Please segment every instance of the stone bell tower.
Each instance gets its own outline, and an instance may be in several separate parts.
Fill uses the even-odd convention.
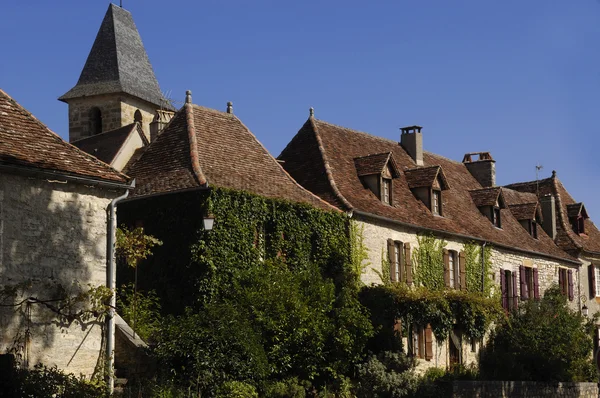
[[[69,141],[74,141],[119,128],[136,122],[140,123],[146,136],[150,140],[150,125],[158,109],[172,110],[171,106],[164,100],[141,39],[130,12],[114,4],[110,4],[101,25],[77,84],[59,99],[69,105]]]

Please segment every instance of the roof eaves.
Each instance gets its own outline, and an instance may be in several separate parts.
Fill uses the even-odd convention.
[[[208,186],[208,182],[202,171],[200,167],[197,140],[196,132],[194,122],[193,105],[187,102],[185,105],[187,131],[188,135],[190,155],[192,170],[197,181],[201,186]]]
[[[334,180],[333,176],[327,155],[326,155],[322,139],[320,136],[317,125],[315,122],[316,119],[312,116],[309,117],[317,142],[319,151],[321,155],[325,169],[328,181],[333,191],[335,196],[347,207],[347,210],[353,210],[353,207],[347,199],[342,195],[337,186]]]

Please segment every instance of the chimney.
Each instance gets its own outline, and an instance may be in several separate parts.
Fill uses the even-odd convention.
[[[556,225],[556,212],[555,199],[553,195],[549,194],[544,196],[539,199],[541,207],[543,220],[542,225],[545,232],[553,239],[555,239],[557,234]]]
[[[493,187],[496,185],[495,180],[495,162],[489,152],[477,152],[473,153],[464,154],[463,163],[475,179],[480,183],[482,187]]]
[[[230,100],[228,103],[227,101],[227,113],[232,114],[233,114],[233,104]]]
[[[168,110],[160,109],[156,111],[153,121],[150,124],[150,141],[153,142],[158,136],[170,121],[174,115],[174,112]]]
[[[423,142],[421,130],[423,128],[420,126],[409,126],[401,128],[401,139],[400,144],[407,152],[415,162],[417,166],[423,166]]]

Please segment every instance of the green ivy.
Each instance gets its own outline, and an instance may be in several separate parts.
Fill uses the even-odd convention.
[[[443,251],[446,246],[447,242],[436,238],[432,235],[417,235],[418,245],[413,252],[412,259],[414,270],[414,280],[417,286],[421,286],[433,290],[441,290],[445,289],[443,255]]]
[[[493,275],[491,271],[492,266],[491,257],[491,247],[488,243],[484,249],[476,243],[472,241],[466,243],[464,246],[467,286],[467,291],[475,293],[481,293],[486,297],[490,297],[492,291],[493,281]],[[484,261],[482,266],[481,255],[482,249],[484,253]],[[482,278],[484,284],[482,288]]]

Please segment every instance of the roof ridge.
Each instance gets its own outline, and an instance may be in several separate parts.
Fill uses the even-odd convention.
[[[282,166],[278,160],[269,152],[251,130],[234,114],[231,114],[235,120],[237,120],[240,124],[246,131],[257,143],[263,150],[267,155],[279,168],[289,180],[302,190],[319,201],[325,204],[330,207],[334,210],[342,211],[336,207],[305,188],[298,183]],[[223,114],[229,114],[226,112],[222,112],[209,108],[207,108]]]
[[[89,161],[99,163],[102,165],[106,166],[113,172],[118,175],[126,181],[129,181],[130,178],[126,175],[118,171],[111,166],[75,146],[68,142],[64,140],[56,133],[38,119],[29,111],[17,102],[14,98],[0,88],[0,92],[1,92],[11,101],[17,110],[19,112],[37,124],[44,130],[49,133],[52,138],[60,143],[68,146],[75,150],[78,153],[85,159]]]
[[[208,182],[206,178],[202,172],[199,162],[199,158],[197,140],[195,126],[194,121],[193,106],[188,103],[184,104],[186,115],[186,124],[188,136],[188,141],[190,146],[189,151],[191,162],[192,169],[193,173],[199,184],[204,186],[208,186]]]
[[[368,136],[382,141],[386,141],[386,142],[399,144],[399,142],[394,140],[379,136],[373,134],[358,130],[346,127],[319,119],[314,118],[315,122],[327,124],[331,126],[339,128],[350,131],[354,133],[356,133]]]
[[[319,151],[321,155],[325,169],[327,178],[333,191],[335,196],[349,209],[347,210],[351,210],[354,208],[347,199],[342,195],[335,182],[327,156],[326,157],[324,146],[317,127],[317,123],[318,119],[316,119],[312,116],[309,116],[309,120],[314,131],[318,146]]]
[[[390,155],[392,154],[392,151],[389,151],[385,152],[381,152],[365,155],[353,158],[354,160],[359,159],[361,159],[384,154],[389,156]]]

